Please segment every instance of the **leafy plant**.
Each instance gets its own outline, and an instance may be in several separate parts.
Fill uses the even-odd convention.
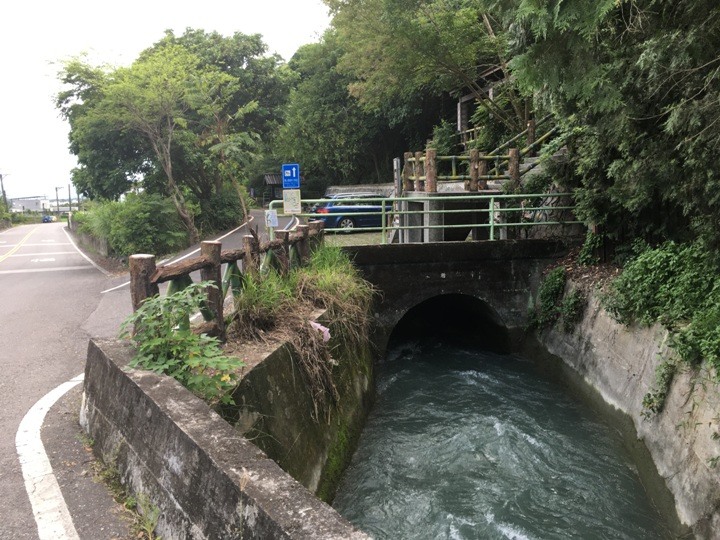
[[[643,407],[646,411],[645,416],[649,416],[661,412],[664,406],[672,381],[677,370],[677,364],[669,359],[664,359],[656,369],[655,376],[655,389],[647,393],[643,398]]]
[[[597,265],[600,261],[598,253],[602,246],[603,240],[601,235],[594,233],[589,229],[586,234],[586,237],[578,255],[578,262],[585,266]]]
[[[557,267],[549,272],[539,287],[537,304],[530,318],[532,326],[542,329],[550,326],[556,322],[561,315],[560,304],[564,292],[566,279],[566,273],[564,267]]]
[[[578,289],[576,289],[563,298],[562,302],[559,308],[560,315],[562,322],[562,329],[566,332],[571,332],[575,326],[579,323],[582,318],[587,302],[585,295]]]
[[[211,402],[233,403],[229,393],[236,387],[235,372],[244,364],[239,358],[223,356],[218,339],[205,335],[194,333],[187,325],[187,318],[200,309],[206,296],[206,288],[215,286],[210,282],[201,282],[187,287],[171,295],[154,297],[146,300],[137,311],[128,317],[121,326],[121,336],[130,337],[134,327],[133,339],[137,344],[137,352],[130,365],[173,377],[195,394]]]

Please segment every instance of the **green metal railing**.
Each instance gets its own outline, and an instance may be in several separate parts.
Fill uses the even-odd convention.
[[[437,195],[427,195],[407,197],[383,197],[355,199],[343,198],[343,204],[352,204],[355,200],[381,207],[376,210],[343,214],[339,212],[329,214],[309,211],[293,215],[311,221],[341,215],[349,217],[360,216],[379,216],[380,227],[342,228],[325,228],[325,232],[348,232],[352,231],[381,232],[381,243],[387,243],[391,232],[402,231],[461,228],[472,229],[488,229],[489,240],[498,240],[497,231],[513,228],[528,228],[581,224],[574,216],[575,205],[566,203],[573,198],[571,193],[538,193],[534,194]],[[450,224],[429,224],[431,216],[457,215],[468,214],[468,220]],[[303,199],[300,204],[309,207],[313,205],[337,201],[337,199]],[[281,212],[283,201],[276,200],[270,203],[269,209],[277,211],[279,216],[287,216]],[[417,225],[408,224],[409,216],[423,216],[424,223]],[[419,203],[429,207],[421,209],[408,208]],[[453,208],[435,208],[449,202],[453,204]],[[464,208],[454,207],[466,202],[472,207]],[[274,229],[269,227],[270,239],[274,238]]]

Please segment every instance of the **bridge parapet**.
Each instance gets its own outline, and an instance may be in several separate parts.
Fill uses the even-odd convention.
[[[484,304],[487,322],[506,329],[511,333],[521,331],[528,324],[528,311],[541,281],[543,270],[568,253],[568,245],[556,240],[531,239],[478,242],[446,242],[415,244],[394,244],[344,247],[351,256],[365,278],[379,290],[375,311],[375,343],[383,356],[393,330],[411,309],[435,297],[446,295],[461,295],[475,298]]]

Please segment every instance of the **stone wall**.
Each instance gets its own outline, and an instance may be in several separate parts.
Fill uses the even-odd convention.
[[[720,538],[720,465],[715,468],[713,460],[720,456],[720,445],[717,439],[720,420],[720,388],[706,373],[687,369],[676,375],[662,413],[648,417],[642,405],[644,395],[654,389],[656,367],[670,354],[667,331],[658,325],[648,328],[634,327],[628,328],[615,322],[601,307],[597,297],[591,297],[582,322],[571,334],[558,329],[546,330],[539,337],[549,352],[559,357],[600,393],[604,400],[631,418],[638,436],[645,444],[660,474],[673,496],[680,521],[691,528],[698,538]]]
[[[144,371],[126,368],[133,351],[127,344],[115,341],[90,341],[80,422],[95,442],[95,450],[106,462],[115,464],[132,492],[145,494],[161,511],[156,533],[166,539],[273,539],[277,538],[338,539],[366,539],[367,535],[355,529],[329,506],[318,499],[197,398],[171,378]]]

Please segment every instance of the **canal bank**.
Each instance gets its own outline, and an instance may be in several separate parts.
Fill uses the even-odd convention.
[[[639,440],[643,442],[659,474],[672,494],[680,522],[691,528],[697,539],[720,539],[720,470],[714,466],[720,451],[718,443],[718,425],[720,421],[720,392],[713,374],[689,368],[676,373],[663,410],[651,416],[643,406],[643,398],[647,393],[656,389],[656,370],[663,360],[674,353],[669,347],[667,331],[658,325],[650,327],[626,327],[616,322],[602,307],[597,294],[590,294],[583,317],[570,333],[556,326],[538,334],[539,341],[548,352],[558,357],[578,376],[597,392],[607,404],[626,415],[631,421]]]

